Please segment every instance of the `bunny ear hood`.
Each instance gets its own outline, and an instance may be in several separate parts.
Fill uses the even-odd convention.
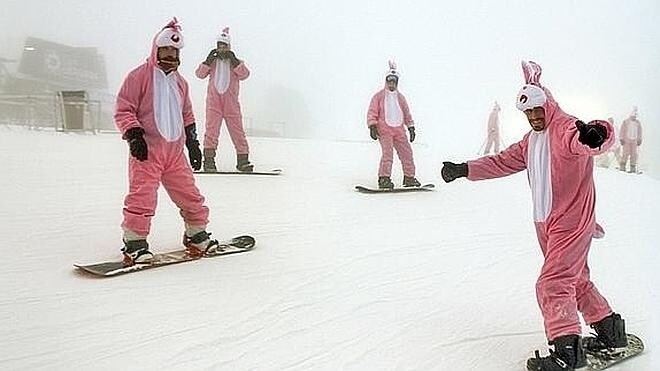
[[[181,32],[181,28],[176,17],[172,17],[174,18],[165,26],[161,30],[154,38],[152,44],[152,50],[148,62],[154,65],[157,63],[157,51],[159,47],[163,47],[170,46],[179,49],[183,48],[184,45],[183,36]]]
[[[230,31],[229,27],[225,27],[216,38],[217,43],[218,42],[222,42],[228,45],[231,45],[231,43]]]
[[[389,67],[385,77],[386,82],[392,80],[392,79],[398,83],[400,76],[397,70],[397,66],[395,62],[391,60],[389,61],[388,62],[388,67]]]

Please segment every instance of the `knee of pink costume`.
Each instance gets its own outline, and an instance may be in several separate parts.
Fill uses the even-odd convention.
[[[125,201],[123,228],[140,236],[145,236],[149,233],[150,223],[156,209],[157,190],[161,182],[165,185],[175,202],[186,214],[184,218],[185,222],[200,223],[196,226],[205,228],[208,221],[208,210],[203,204],[204,200],[195,186],[191,170],[183,153],[185,140],[185,127],[195,123],[187,82],[176,70],[166,74],[158,65],[157,52],[159,47],[171,46],[180,49],[183,45],[183,38],[175,19],[162,29],[154,38],[151,55],[146,62],[129,73],[125,79],[118,94],[114,118],[116,125],[122,134],[133,128],[143,128],[148,150],[148,159],[142,162],[130,156],[129,163],[129,191]]]
[[[204,204],[205,199],[201,194],[195,184],[194,176],[182,151],[179,156],[175,158],[170,166],[163,171],[161,177],[163,186],[174,203],[179,207],[181,215],[186,225],[198,229],[204,230],[208,223],[209,209]]]
[[[375,94],[371,99],[367,114],[367,126],[377,125],[379,135],[379,139],[382,152],[379,168],[379,176],[390,176],[393,160],[393,149],[397,151],[397,154],[402,164],[404,175],[414,177],[415,173],[415,168],[412,148],[406,136],[406,129],[415,125],[411,115],[409,107],[405,98],[398,90],[391,91],[385,88]],[[390,69],[387,76],[397,76],[398,82],[398,74],[393,63],[390,63]]]
[[[613,145],[614,133],[612,125],[605,121],[597,122],[606,128],[608,137],[600,148],[593,149],[581,143],[575,123],[576,119],[562,111],[548,90],[539,84],[540,67],[524,65],[527,84],[518,95],[518,108],[522,111],[536,107],[544,107],[546,126],[542,131],[529,131],[522,140],[512,145],[499,154],[468,162],[470,181],[503,177],[526,169],[532,195],[534,220],[538,238],[544,257],[544,264],[536,286],[538,303],[544,318],[546,334],[550,340],[560,336],[581,333],[578,312],[582,312],[586,320],[591,323],[600,320],[612,312],[608,304],[590,280],[587,260],[591,239],[602,236],[605,232],[595,223],[595,188],[593,180],[593,156],[604,153]]]
[[[204,139],[204,148],[217,149],[222,119],[226,121],[229,133],[236,150],[237,154],[249,154],[249,149],[243,127],[241,108],[239,102],[240,82],[249,78],[250,72],[243,61],[239,62],[234,68],[228,60],[222,60],[215,58],[211,64],[201,63],[195,73],[198,78],[203,79],[208,78],[206,105],[206,129]],[[216,40],[230,45],[229,31],[226,27]]]

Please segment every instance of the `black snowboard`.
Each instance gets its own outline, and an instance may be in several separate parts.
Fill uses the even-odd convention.
[[[239,236],[226,241],[221,241],[217,251],[211,254],[207,254],[201,257],[191,256],[183,249],[167,252],[154,254],[154,258],[152,262],[148,263],[140,263],[130,266],[126,266],[122,261],[105,262],[90,264],[74,264],[74,266],[83,271],[97,276],[106,277],[115,276],[169,265],[198,260],[201,258],[209,258],[240,253],[252,250],[255,246],[256,242],[254,238],[246,235],[247,236]]]
[[[204,171],[202,170],[198,171],[194,171],[194,174],[198,174],[221,175],[279,175],[282,173],[282,169],[274,169],[267,171],[254,171],[250,172],[230,171]]]
[[[358,192],[365,193],[371,193],[369,194],[378,193],[401,193],[410,192],[429,191],[433,191],[436,185],[432,184],[426,184],[419,187],[396,187],[392,189],[388,189],[372,188],[359,185],[355,186],[355,188]]]

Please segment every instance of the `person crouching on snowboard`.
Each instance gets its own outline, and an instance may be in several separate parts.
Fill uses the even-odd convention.
[[[204,204],[204,198],[196,187],[191,168],[184,155],[184,143],[187,148],[192,167],[198,170],[201,166],[201,153],[196,136],[196,127],[187,82],[177,71],[180,61],[180,49],[184,46],[181,30],[175,18],[160,31],[153,40],[151,54],[146,62],[129,73],[118,94],[114,119],[123,139],[127,141],[130,149],[129,164],[129,192],[125,199],[124,216],[122,227],[124,231],[122,251],[126,265],[149,262],[153,257],[146,239],[150,230],[151,219],[155,213],[158,187],[161,183],[180,211],[185,223],[184,244],[192,255],[199,255],[217,248],[218,242],[210,239],[210,233],[206,232],[209,210]]]
[[[250,72],[243,61],[239,60],[231,49],[231,41],[228,28],[224,28],[216,40],[216,47],[210,51],[207,57],[198,67],[195,73],[198,78],[202,79],[209,78],[206,102],[206,127],[204,139],[204,171],[213,172],[217,171],[215,159],[222,120],[224,119],[237,154],[237,170],[243,172],[253,172],[253,166],[249,160],[249,147],[243,127],[242,115],[239,100],[240,81],[246,80],[249,76]]]
[[[512,145],[499,154],[460,164],[444,162],[441,175],[446,183],[462,176],[473,181],[507,176],[526,169],[532,193],[534,221],[538,239],[544,258],[544,263],[536,285],[537,300],[543,316],[547,339],[554,349],[548,356],[531,358],[527,363],[528,369],[537,371],[574,370],[586,365],[585,351],[596,351],[608,348],[618,348],[627,346],[624,320],[612,310],[605,298],[600,294],[590,279],[587,259],[592,237],[601,237],[605,233],[595,220],[595,188],[593,178],[593,156],[606,152],[615,139],[613,126],[606,121],[597,120],[585,123],[563,112],[548,90],[539,83],[542,68],[533,62],[522,62],[526,83],[518,94],[517,108],[525,113],[532,129],[522,140]],[[596,332],[596,336],[582,339],[578,310],[585,320]]]
[[[393,189],[394,185],[391,179],[391,173],[393,161],[393,149],[395,149],[402,164],[404,176],[403,181],[403,187],[418,187],[422,185],[415,177],[415,167],[411,144],[415,139],[415,128],[406,99],[398,89],[399,76],[394,63],[389,61],[390,68],[386,76],[386,87],[375,94],[371,100],[367,115],[367,122],[371,138],[379,141],[382,152],[378,176],[378,186],[382,189]],[[410,136],[410,144],[406,135],[406,126]]]

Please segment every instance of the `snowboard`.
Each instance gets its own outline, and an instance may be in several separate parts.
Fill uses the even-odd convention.
[[[598,371],[605,370],[626,360],[642,353],[644,349],[644,345],[641,339],[635,335],[631,334],[627,334],[628,346],[621,351],[615,352],[606,351],[604,352],[591,352],[585,349],[587,360],[587,366],[579,369],[582,371]],[[527,367],[525,368],[529,371],[534,371]]]
[[[236,171],[204,171],[202,170],[198,171],[194,171],[194,174],[199,174],[222,175],[279,175],[282,173],[282,169],[273,169],[266,171],[261,171],[243,172],[235,170]]]
[[[175,264],[193,261],[203,258],[209,258],[233,254],[242,253],[253,249],[256,243],[254,238],[250,236],[245,235],[236,237],[226,241],[219,241],[219,245],[216,252],[199,256],[192,256],[183,249],[161,253],[155,253],[152,261],[148,263],[137,263],[128,267],[121,261],[103,262],[91,264],[74,264],[74,266],[80,270],[93,275],[103,277],[111,277]]]
[[[630,358],[638,355],[642,353],[644,349],[643,341],[635,335],[631,334],[627,334],[628,346],[622,351],[617,353],[605,352],[599,352],[595,353],[587,351],[588,366],[586,367],[585,371],[598,371],[607,369]]]
[[[425,184],[419,187],[396,187],[392,189],[387,189],[373,188],[367,187],[360,185],[355,186],[355,188],[358,192],[365,193],[375,194],[376,193],[402,193],[411,192],[426,191],[430,191],[434,190],[435,186],[434,184]]]

